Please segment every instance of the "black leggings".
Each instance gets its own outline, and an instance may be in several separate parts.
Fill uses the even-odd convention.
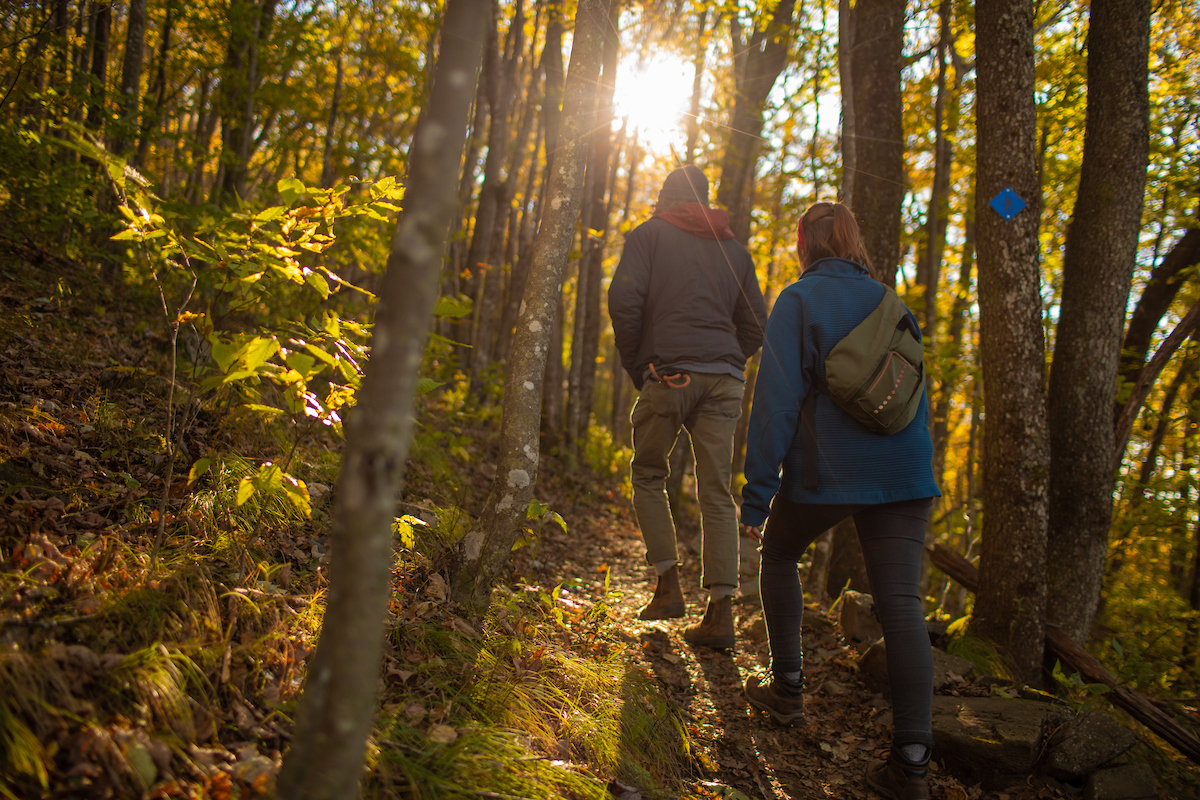
[[[777,495],[765,528],[761,549],[760,590],[768,632],[773,673],[802,672],[802,649],[800,631],[803,609],[803,595],[796,564],[819,535],[850,515],[854,518],[886,644],[889,681],[892,692],[895,740],[898,745],[921,744],[932,747],[931,718],[933,671],[932,650],[926,629],[919,585],[922,553],[931,498],[876,505],[826,505],[793,503]]]

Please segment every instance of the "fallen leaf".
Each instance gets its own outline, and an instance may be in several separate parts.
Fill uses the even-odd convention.
[[[454,741],[458,738],[458,733],[453,727],[442,724],[438,724],[431,727],[428,735],[431,740],[440,744],[448,744]]]

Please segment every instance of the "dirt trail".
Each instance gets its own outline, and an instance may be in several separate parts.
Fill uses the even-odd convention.
[[[783,728],[748,706],[740,691],[745,678],[766,669],[769,654],[760,604],[752,589],[735,594],[734,611],[738,642],[734,651],[693,648],[682,639],[682,629],[702,618],[706,594],[699,585],[698,539],[681,536],[682,581],[689,605],[686,619],[643,623],[636,614],[654,592],[653,570],[644,563],[644,548],[631,510],[617,499],[604,519],[577,520],[570,533],[552,532],[543,540],[541,561],[564,577],[583,576],[581,589],[602,584],[593,577],[608,565],[611,613],[633,641],[640,642],[640,658],[658,676],[667,695],[678,705],[704,762],[711,762],[711,788],[729,787],[749,797],[767,800],[814,800],[818,798],[880,798],[866,786],[863,774],[869,761],[886,756],[891,734],[891,706],[882,695],[867,690],[857,678],[856,652],[844,643],[835,616],[815,604],[808,605],[802,632],[805,649],[806,725]],[[930,783],[933,800],[1027,800],[1065,796],[1043,786],[1013,787],[1002,792],[985,792],[978,786],[964,785],[935,766]]]

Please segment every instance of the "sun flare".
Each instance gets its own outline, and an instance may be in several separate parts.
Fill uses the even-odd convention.
[[[637,129],[641,140],[652,150],[665,151],[673,144],[684,140],[686,136],[687,115],[693,88],[694,67],[670,55],[658,55],[647,61],[628,61],[623,63],[618,71],[615,99],[618,116],[627,119],[630,130]]]

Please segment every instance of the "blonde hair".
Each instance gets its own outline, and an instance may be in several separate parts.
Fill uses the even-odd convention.
[[[797,233],[798,253],[802,263],[802,269],[806,269],[820,259],[834,257],[850,260],[858,263],[865,267],[872,278],[878,280],[878,274],[869,257],[857,223],[850,209],[841,203],[819,202],[810,207],[801,218]]]

